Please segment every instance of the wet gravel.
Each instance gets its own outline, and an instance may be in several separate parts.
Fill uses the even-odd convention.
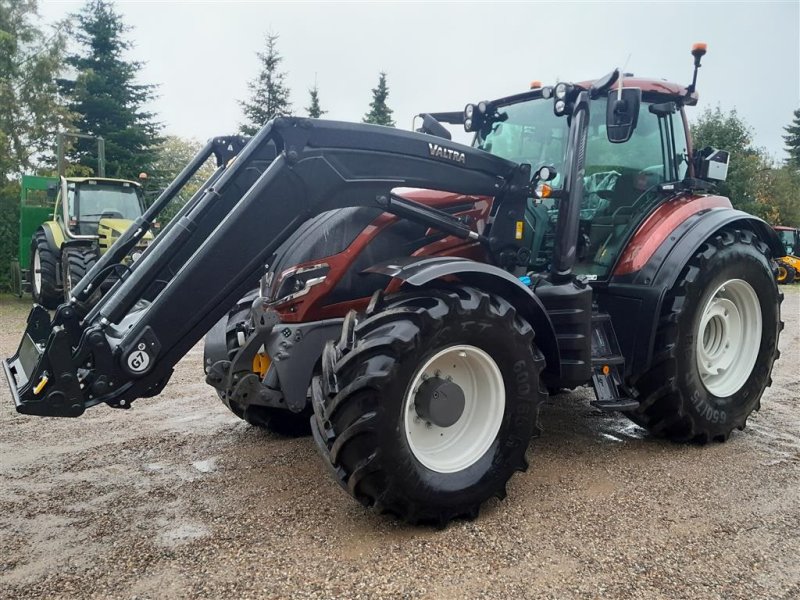
[[[17,416],[3,381],[0,393],[0,598],[170,598],[174,597],[283,598],[800,598],[800,285],[787,288],[782,354],[761,411],[726,443],[702,447],[677,445],[657,440],[623,418],[600,414],[588,405],[588,390],[551,397],[543,415],[544,435],[530,448],[531,470],[512,479],[506,501],[490,501],[476,521],[452,523],[444,530],[408,526],[361,508],[334,483],[323,468],[310,439],[287,439],[250,427],[229,414],[202,380],[200,346],[183,359],[167,389],[156,399],[140,400],[127,412],[98,406],[76,421]],[[0,300],[0,355],[14,352],[29,305],[3,296]]]

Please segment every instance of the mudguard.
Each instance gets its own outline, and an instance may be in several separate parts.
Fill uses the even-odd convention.
[[[460,281],[500,295],[515,306],[516,310],[534,327],[537,345],[546,358],[544,374],[557,378],[561,371],[558,345],[553,325],[541,300],[524,284],[512,274],[498,267],[459,257],[434,257],[428,258],[406,257],[377,264],[364,271],[371,273],[378,273],[402,280],[407,284],[418,287],[447,276],[457,276]]]
[[[631,274],[614,275],[606,288],[599,291],[600,307],[611,315],[620,346],[626,359],[625,371],[627,376],[644,372],[651,366],[657,327],[665,296],[676,282],[683,268],[706,240],[725,227],[744,228],[753,231],[763,243],[767,244],[773,256],[779,256],[783,251],[779,238],[769,225],[761,219],[732,208],[721,207],[701,211],[691,215],[677,226],[656,249],[639,270]]]
[[[64,242],[64,234],[57,221],[45,221],[41,226],[49,244],[58,257],[60,250]]]

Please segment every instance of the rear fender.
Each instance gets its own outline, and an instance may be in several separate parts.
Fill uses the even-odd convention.
[[[674,286],[687,262],[695,255],[703,243],[723,228],[747,229],[755,233],[761,242],[768,247],[768,257],[780,256],[783,251],[778,236],[766,222],[747,213],[732,208],[720,207],[694,213],[676,226],[646,260],[642,268],[632,273],[615,273],[606,289],[598,289],[598,298],[601,308],[610,313],[626,363],[626,375],[635,377],[649,369],[652,363],[656,333],[666,294]]]
[[[423,286],[435,280],[454,275],[462,282],[501,296],[513,305],[521,316],[525,318],[534,328],[538,347],[544,355],[546,360],[545,374],[554,377],[560,377],[560,362],[558,346],[553,325],[541,300],[515,276],[495,266],[457,257],[437,257],[420,259],[413,256],[373,265],[365,272],[382,274],[401,280],[405,283],[417,287]]]

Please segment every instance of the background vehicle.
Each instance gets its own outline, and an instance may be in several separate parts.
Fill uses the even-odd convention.
[[[144,210],[141,186],[133,181],[104,178],[103,140],[98,138],[98,177],[64,177],[64,140],[67,135],[80,135],[58,133],[58,154],[59,178],[23,176],[20,206],[20,244],[18,260],[12,264],[13,280],[18,296],[29,290],[36,301],[47,308],[54,309],[61,303],[69,299],[71,290],[97,260]],[[142,251],[153,237],[151,233],[141,239],[137,253]]]
[[[785,255],[777,258],[777,266],[778,266],[776,278],[779,284],[790,284],[795,282],[800,272],[800,243],[800,229],[782,226],[774,227],[782,243]]]
[[[313,437],[336,478],[354,498],[409,520],[442,523],[459,516],[474,517],[486,498],[503,495],[511,474],[527,467],[525,455],[547,387],[594,386],[599,409],[621,411],[652,432],[679,441],[725,440],[758,406],[778,351],[780,301],[770,257],[783,252],[775,232],[761,220],[731,208],[728,200],[708,192],[727,172],[727,153],[711,149],[691,152],[683,106],[696,104],[695,86],[621,77],[618,70],[594,82],[540,88],[515,96],[465,107],[463,127],[477,134],[473,148],[432,136],[377,126],[295,118],[276,118],[255,135],[232,162],[218,159],[219,169],[106,296],[83,315],[79,304],[91,293],[86,276],[52,318],[35,305],[17,354],[3,362],[18,411],[29,414],[76,417],[98,402],[125,409],[136,399],[159,394],[177,361],[267,273],[251,306],[252,330],[236,331],[237,346],[207,367],[207,378],[232,405],[248,407],[256,396],[270,408],[266,359],[277,365],[307,334],[289,323],[321,289],[337,290],[332,265],[318,257],[280,272],[265,269],[315,215],[353,207],[370,207],[480,247],[481,261],[457,255],[416,256],[398,246],[395,258],[373,263],[365,272],[382,278],[361,312],[347,312],[336,339],[326,341],[320,372],[312,381]],[[96,270],[135,245],[140,234],[213,149],[209,145],[97,264]],[[491,200],[485,220],[475,200],[475,219],[460,219],[402,191],[403,187],[428,189]],[[288,411],[301,412],[307,404],[285,394]],[[694,48],[696,75],[705,46]],[[304,237],[320,237],[309,225]],[[343,236],[343,223],[329,233]]]

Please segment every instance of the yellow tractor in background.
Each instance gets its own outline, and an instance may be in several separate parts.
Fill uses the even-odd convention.
[[[775,226],[774,228],[779,237],[786,255],[777,259],[778,267],[776,278],[779,284],[790,284],[794,283],[800,274],[800,237],[800,229],[782,226]]]
[[[20,210],[19,256],[12,264],[13,281],[16,293],[21,296],[29,290],[36,302],[52,310],[70,298],[72,289],[114,242],[144,212],[145,206],[141,185],[135,181],[105,178],[104,142],[102,138],[72,133],[59,133],[57,139],[58,177],[23,176]],[[64,149],[66,136],[97,139],[98,177],[65,177]],[[134,261],[152,239],[152,234],[148,232],[131,255]]]

